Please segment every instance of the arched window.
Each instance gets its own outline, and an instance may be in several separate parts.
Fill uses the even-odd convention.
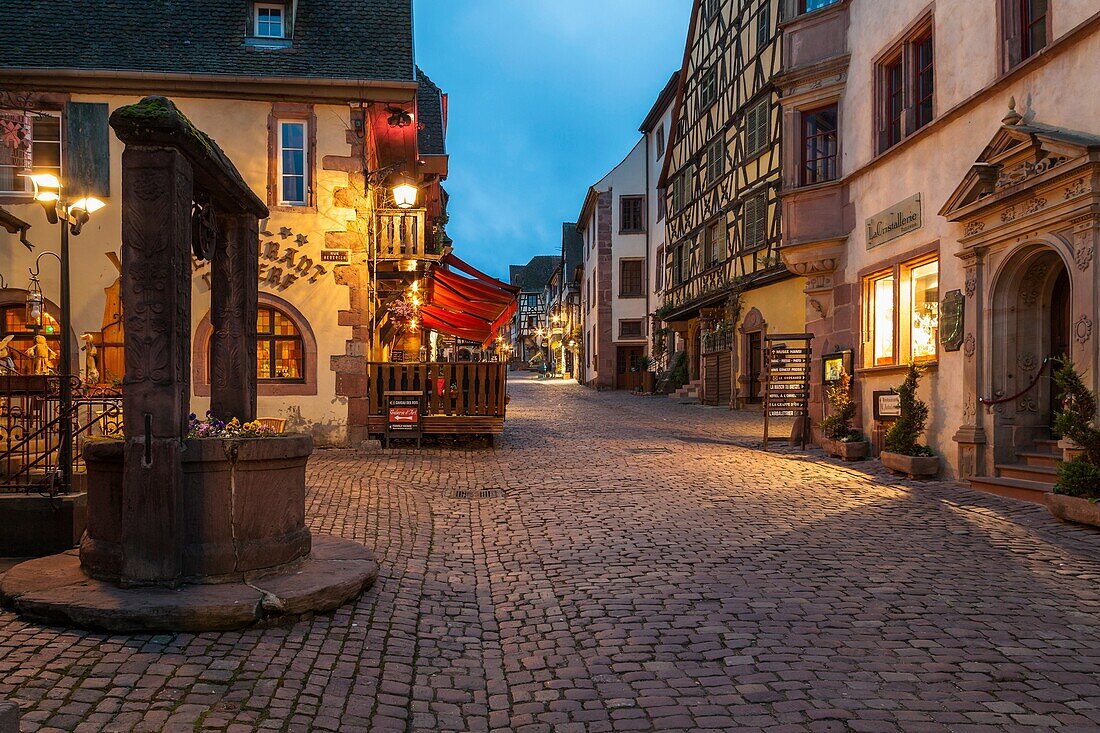
[[[269,293],[260,293],[255,334],[257,342],[257,382],[258,396],[317,395],[317,343],[309,323],[301,313],[290,303]],[[195,396],[210,396],[210,368],[213,331],[209,311],[195,329],[192,365],[192,379]]]
[[[301,383],[305,381],[305,350],[301,334],[291,317],[273,306],[261,305],[258,310],[256,328],[257,350],[257,380],[262,381],[269,381]]]
[[[26,316],[24,303],[11,303],[0,306],[0,340],[13,336],[7,347],[15,367],[15,372],[19,374],[33,374],[33,359],[25,353],[34,345],[35,332],[27,328],[25,322]],[[53,356],[49,361],[50,370],[56,370],[58,364],[61,341],[61,330],[57,321],[47,312],[42,313],[42,328],[40,332],[46,339]],[[0,364],[0,371],[4,370],[5,364]]]

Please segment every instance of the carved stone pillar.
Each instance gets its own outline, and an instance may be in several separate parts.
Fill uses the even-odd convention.
[[[987,437],[984,429],[985,411],[979,399],[987,389],[984,381],[985,361],[986,313],[983,304],[987,298],[984,280],[984,255],[971,249],[958,255],[963,261],[965,268],[963,323],[964,340],[962,345],[964,388],[961,419],[962,423],[952,438],[957,444],[958,477],[962,478],[987,475],[986,456]]]
[[[190,390],[191,206],[193,191],[192,165],[174,148],[127,146],[122,159],[122,261],[122,295],[126,341],[124,389],[125,441],[122,501],[122,577],[134,583],[176,580],[180,575],[182,554],[182,528],[179,497],[183,480],[181,454],[188,419]]]
[[[256,341],[254,337],[257,315],[257,292],[259,231],[256,217],[248,215],[218,217],[220,241],[211,264],[211,410],[216,417],[225,421],[237,416],[242,421],[252,421],[256,416],[257,393],[256,372]]]
[[[1069,271],[1071,286],[1071,357],[1079,373],[1085,375],[1088,385],[1094,392],[1100,390],[1100,376],[1097,361],[1096,333],[1098,326],[1096,321],[1099,310],[1096,269],[1094,254],[1100,246],[1100,221],[1090,214],[1074,220],[1072,234],[1074,262]]]

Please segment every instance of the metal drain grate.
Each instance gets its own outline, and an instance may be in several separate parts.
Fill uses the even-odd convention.
[[[496,487],[491,488],[473,489],[448,489],[444,491],[445,498],[470,500],[479,499],[490,499],[503,498],[506,492],[503,488]]]

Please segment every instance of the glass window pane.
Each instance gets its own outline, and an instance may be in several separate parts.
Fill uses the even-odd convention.
[[[284,175],[294,175],[299,176],[303,174],[304,168],[303,153],[300,151],[288,150],[284,150],[282,154],[283,171]]]
[[[305,201],[304,183],[302,177],[288,176],[283,176],[283,200],[286,202],[301,203]]]
[[[938,262],[934,261],[914,268],[910,271],[911,287],[911,350],[913,360],[918,362],[934,360],[937,354],[938,318]]]
[[[873,355],[874,365],[894,364],[894,316],[895,312],[894,293],[894,278],[890,276],[876,280],[873,284],[871,317],[873,333]]]
[[[303,149],[304,135],[304,124],[300,123],[282,123],[282,144],[284,149]]]
[[[257,334],[268,334],[272,332],[272,310],[262,308],[258,310],[257,317]]]
[[[276,345],[276,371],[275,378],[280,379],[301,379],[302,375],[300,370],[301,358],[301,345],[299,341],[278,341]]]
[[[257,344],[257,379],[271,379],[271,357],[273,349],[273,342],[269,340],[259,340]]]

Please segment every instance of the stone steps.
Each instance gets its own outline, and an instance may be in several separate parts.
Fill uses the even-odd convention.
[[[1061,460],[1061,451],[1057,448],[1058,441],[1049,439],[1039,439],[1034,441],[1033,450],[1017,451],[1017,463],[994,465],[994,476],[972,476],[967,479],[970,486],[975,489],[1011,498],[1045,505],[1047,495],[1051,493],[1057,478],[1057,466]]]
[[[678,390],[669,395],[670,400],[682,404],[699,404],[701,396],[701,380],[695,380],[685,385]]]

